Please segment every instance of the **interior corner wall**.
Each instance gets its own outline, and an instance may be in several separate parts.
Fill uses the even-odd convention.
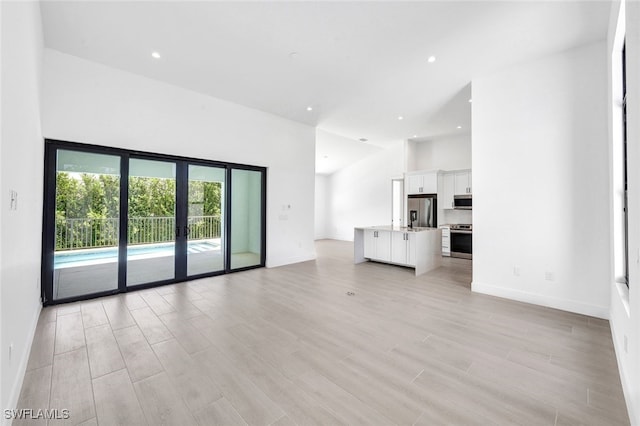
[[[608,227],[602,225],[609,223],[609,177],[607,137],[607,95],[606,44],[599,42],[512,67],[473,81],[472,128],[473,188],[474,192],[473,291],[484,293],[603,318],[609,315],[610,244]],[[514,267],[519,268],[519,276],[514,275]]]
[[[43,134],[48,138],[121,148],[267,167],[267,267],[273,267],[315,258],[313,215],[314,211],[315,129],[283,118],[134,74],[119,70],[49,49],[44,51]],[[283,208],[287,209],[286,215],[281,214]]]
[[[328,227],[329,238],[348,241],[353,241],[354,235],[354,227],[391,224],[391,200],[392,178],[403,175],[405,162],[404,141],[394,143],[394,144],[330,175],[328,185],[329,202]]]
[[[462,133],[464,134],[449,135],[415,143],[414,154],[415,158],[413,168],[413,170],[448,170],[471,169],[471,133]]]
[[[640,147],[632,141],[640,141],[640,79],[630,77],[640,75],[640,3],[633,1],[626,1],[624,7],[624,27],[626,31],[627,117],[627,140],[631,142],[627,145],[628,195],[628,215],[629,285],[628,290],[621,284],[616,284],[613,270],[609,277],[611,302],[610,317],[610,325],[631,424],[640,424],[640,365],[637,361],[640,357],[640,197]],[[618,76],[610,75],[608,104],[609,112],[609,142],[612,158],[621,153],[613,152],[614,142],[614,127],[619,124],[613,122],[613,110],[620,108],[620,98],[613,93],[614,82]],[[617,1],[613,3],[607,51],[609,69],[613,69],[612,58],[614,51],[614,38],[619,16],[621,2]]]
[[[0,345],[1,381],[0,404],[3,409],[11,409],[16,407],[41,306],[40,299],[40,253],[42,229],[43,161],[44,154],[40,115],[43,42],[39,2],[0,2],[1,30],[1,76],[0,89],[1,95],[0,172],[0,208],[2,212],[0,227],[1,238],[0,279],[0,317],[1,338]],[[17,192],[17,204],[12,208],[9,195],[11,190]],[[2,424],[11,423],[3,414]]]
[[[3,213],[5,206],[0,198],[0,403],[2,407],[6,407],[5,402],[3,389],[5,386],[2,379],[3,374],[1,372],[3,371],[4,367],[1,348],[4,347],[4,343],[2,329],[2,325],[4,321],[2,306],[2,277],[3,273],[2,248],[3,234],[2,230],[3,226]],[[4,50],[2,47],[3,41],[2,26],[3,6],[0,2],[0,168],[2,164],[2,153],[3,137],[1,129],[3,128],[2,103],[3,96],[2,79],[2,66],[3,60],[1,55]],[[1,169],[0,170],[0,191],[4,191]]]
[[[419,142],[412,140],[406,140],[403,144],[403,161],[404,159],[403,167],[403,171],[409,172],[419,170],[417,163],[417,155],[418,146]]]
[[[327,223],[329,212],[329,203],[330,201],[328,191],[328,176],[322,175],[315,175],[315,215],[314,219],[315,225],[315,238],[316,240],[328,238],[327,227]]]

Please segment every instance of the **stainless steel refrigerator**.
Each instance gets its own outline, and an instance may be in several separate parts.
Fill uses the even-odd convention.
[[[437,227],[437,194],[422,194],[420,195],[408,195],[408,218],[407,225],[409,225],[413,222],[413,227]]]

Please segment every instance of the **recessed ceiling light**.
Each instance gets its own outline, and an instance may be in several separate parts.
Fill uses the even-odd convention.
[[[413,138],[417,138],[417,134],[416,136],[414,133]]]
[[[365,138],[360,138],[359,141],[365,143],[363,142],[367,142],[369,140]]]
[[[462,126],[458,125],[460,126],[457,126],[457,129],[462,129]]]
[[[403,120],[404,117],[402,116],[398,116],[398,120]]]
[[[160,59],[161,57],[161,55],[156,51],[155,51],[151,53],[151,56],[156,59]]]
[[[305,109],[308,111],[312,111],[313,110],[312,106],[309,106]]]
[[[471,98],[467,101],[470,103],[472,103],[472,99]]]
[[[431,56],[428,58],[428,62],[431,63],[435,62],[436,58],[435,56]]]

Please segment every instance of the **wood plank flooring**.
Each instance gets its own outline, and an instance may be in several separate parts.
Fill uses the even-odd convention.
[[[317,242],[318,260],[272,269],[260,269],[44,309],[39,322],[18,408],[70,410],[70,419],[51,422],[68,424],[129,425],[348,425],[489,425],[624,425],[629,423],[607,321],[478,294],[470,293],[471,260],[445,259],[443,267],[416,278],[411,269],[373,263],[352,264],[353,244],[327,240]],[[20,420],[13,424],[39,423]]]

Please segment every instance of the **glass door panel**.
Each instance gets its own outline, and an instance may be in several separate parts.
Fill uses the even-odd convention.
[[[131,158],[129,162],[128,212],[127,277],[126,282],[127,286],[156,282],[175,278],[176,229],[176,163],[172,162]]]
[[[262,172],[253,170],[232,169],[231,173],[231,258],[230,265],[231,269],[236,269],[260,265],[262,261],[263,232],[262,225],[262,182],[263,176]]]
[[[58,149],[56,153],[55,186],[55,220],[53,280],[52,299],[57,300],[118,289],[119,204],[120,200],[120,157],[116,156],[69,150]]]
[[[224,242],[225,180],[226,172],[225,168],[194,165],[188,165],[188,185],[187,272],[190,276],[225,270]]]

